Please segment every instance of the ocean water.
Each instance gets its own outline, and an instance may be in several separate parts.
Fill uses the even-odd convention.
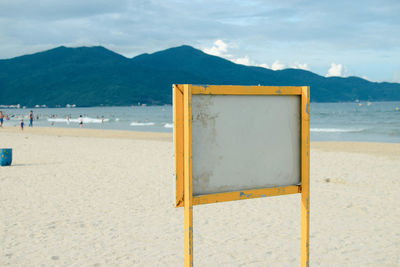
[[[353,141],[376,142],[385,142],[400,143],[400,102],[362,102],[358,103],[313,103],[311,106],[311,119],[310,124],[311,140],[316,141]]]
[[[45,108],[23,109],[3,109],[3,113],[14,115],[9,119],[11,120],[4,122],[9,125],[18,125],[23,116],[26,127],[29,124],[28,115],[31,109],[35,117],[39,115],[39,119],[34,121],[34,126],[43,127],[54,127],[79,128],[79,119],[82,114],[84,128],[99,129],[122,130],[140,131],[161,132],[173,132],[172,115],[172,107],[170,106],[143,106],[121,107],[100,107],[78,108]],[[69,116],[69,121],[66,117]]]
[[[311,103],[311,141],[359,141],[400,143],[400,102],[362,102],[358,103]],[[84,128],[125,130],[132,131],[173,132],[172,106],[165,106],[148,106],[114,107],[68,108],[38,108],[32,109],[35,117],[39,115],[39,119],[34,121],[34,126],[43,127],[56,127],[79,128],[79,115],[83,116]],[[8,114],[10,118],[5,125],[18,126],[22,116],[27,126],[28,122],[27,116],[31,109],[2,109],[3,113]]]

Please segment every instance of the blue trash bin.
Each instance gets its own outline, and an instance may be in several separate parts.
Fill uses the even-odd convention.
[[[12,149],[4,148],[0,148],[0,166],[7,166],[11,165],[12,161]]]

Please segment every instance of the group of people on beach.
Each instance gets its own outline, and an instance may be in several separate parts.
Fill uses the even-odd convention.
[[[33,111],[31,110],[28,116],[29,118],[29,127],[33,127],[33,122],[34,118]],[[25,120],[21,119],[20,126],[21,130],[25,129],[24,128],[24,121]]]
[[[4,127],[3,126],[5,122],[6,121],[10,120],[9,115],[5,114],[1,111],[0,112],[0,127]]]
[[[28,116],[22,114],[18,115],[13,114],[9,115],[3,113],[3,111],[0,111],[0,127],[4,127],[3,126],[5,122],[6,121],[10,120],[10,118],[13,120],[17,119],[20,120],[19,124],[20,130],[24,130],[25,125],[24,118],[29,120],[29,127],[33,127],[33,121],[35,120],[39,120],[39,115],[34,116],[33,110],[31,110]],[[66,118],[66,123],[70,125],[70,121],[76,122],[77,121],[79,125],[80,128],[83,128],[83,123],[84,125],[85,120],[83,115],[80,115],[77,120],[75,119],[71,119],[71,115],[67,115]],[[58,118],[58,114],[52,114],[47,116],[52,119],[57,118]],[[104,116],[101,116],[101,123],[105,123],[105,119]],[[55,125],[54,121],[53,121],[49,119],[51,127]],[[100,119],[99,115],[97,118]]]
[[[9,120],[9,116],[2,113],[4,112],[0,111],[0,127],[3,127],[4,123],[4,120]],[[28,116],[29,120],[29,127],[33,127],[33,123],[34,117],[33,111],[31,110]],[[23,117],[20,122],[20,126],[21,130],[23,130],[25,125]]]

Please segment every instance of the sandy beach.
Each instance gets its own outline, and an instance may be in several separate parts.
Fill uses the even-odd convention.
[[[0,266],[184,266],[184,235],[183,208],[173,208],[173,146],[171,134],[79,129],[41,128],[27,128],[22,132],[15,127],[0,128],[0,148],[13,148],[14,159],[12,167],[0,167]],[[310,266],[400,266],[400,144],[376,143],[313,142],[311,146],[311,187]],[[300,195],[285,196],[194,206],[194,266],[300,266]]]

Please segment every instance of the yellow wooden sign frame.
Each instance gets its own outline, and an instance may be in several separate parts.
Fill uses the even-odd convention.
[[[176,188],[175,207],[184,207],[185,219],[185,266],[193,266],[193,205],[206,204],[229,201],[292,194],[301,193],[301,267],[309,266],[309,216],[310,212],[309,193],[310,129],[310,117],[309,113],[310,107],[310,95],[308,86],[230,86],[198,85],[185,84],[181,85],[174,85],[174,120],[175,162]],[[301,185],[295,185],[269,188],[248,190],[193,196],[192,171],[192,95],[204,95],[202,94],[213,95],[297,95],[301,96]]]

